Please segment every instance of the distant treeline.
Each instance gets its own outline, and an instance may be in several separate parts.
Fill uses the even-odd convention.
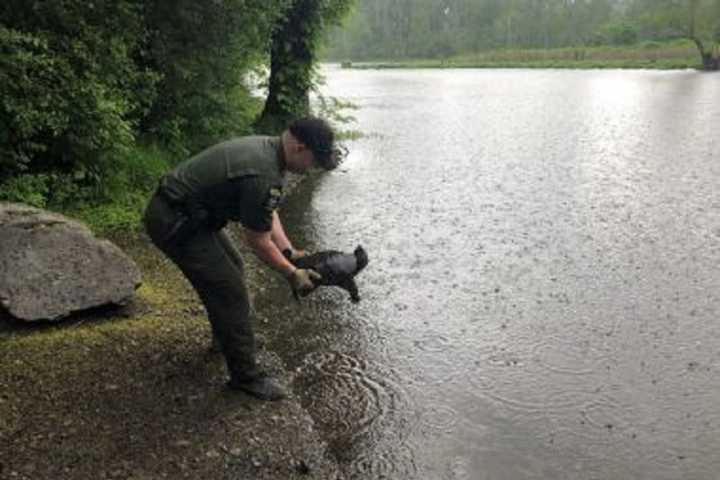
[[[333,30],[327,54],[331,59],[356,61],[367,60],[398,60],[414,58],[440,58],[500,49],[554,48],[607,45],[628,45],[643,41],[660,41],[688,38],[700,40],[704,48],[711,50],[720,42],[720,0],[358,0],[355,8],[343,27]]]

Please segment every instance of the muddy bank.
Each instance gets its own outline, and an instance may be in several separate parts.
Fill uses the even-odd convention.
[[[0,479],[69,479],[246,478],[251,479],[338,478],[338,471],[309,415],[302,408],[295,394],[281,403],[264,403],[225,389],[226,372],[222,357],[209,351],[210,331],[201,303],[177,269],[160,255],[142,235],[113,238],[139,264],[145,280],[132,303],[120,309],[87,313],[60,324],[28,327],[1,322],[0,337]],[[255,296],[261,291],[263,282],[283,282],[280,278],[261,271],[256,259],[243,248],[248,269],[248,282]],[[280,357],[262,347],[259,360],[266,369],[280,376],[287,385],[293,386],[293,373],[286,370]],[[259,312],[256,326],[260,336],[268,335],[268,320]]]

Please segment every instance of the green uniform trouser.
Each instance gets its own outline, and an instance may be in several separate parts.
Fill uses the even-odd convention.
[[[236,380],[243,381],[258,376],[255,358],[255,344],[250,315],[250,305],[245,281],[243,260],[225,233],[202,228],[188,238],[180,242],[165,239],[177,221],[180,213],[175,207],[170,206],[163,196],[155,194],[146,209],[144,221],[147,232],[155,245],[163,251],[181,270],[199,295],[206,309],[213,333],[219,341],[231,375]]]

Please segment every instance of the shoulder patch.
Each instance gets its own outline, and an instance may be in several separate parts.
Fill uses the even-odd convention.
[[[275,211],[279,206],[282,200],[282,189],[277,187],[273,187],[269,189],[269,190],[267,199],[265,203],[265,209],[268,211]]]

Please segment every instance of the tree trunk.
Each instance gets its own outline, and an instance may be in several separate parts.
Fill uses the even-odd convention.
[[[714,53],[712,48],[706,50],[705,46],[699,37],[696,32],[696,19],[698,4],[698,0],[690,0],[689,36],[695,43],[699,51],[702,61],[702,69],[708,71],[716,71],[720,70],[720,53],[712,54]]]
[[[271,56],[271,66],[268,95],[263,111],[256,123],[256,129],[261,133],[276,134],[283,130],[289,121],[295,118],[307,115],[309,111],[309,92],[312,85],[313,66],[315,57],[314,46],[314,33],[317,29],[317,18],[320,14],[317,0],[295,0],[285,16],[272,35]]]
[[[712,49],[706,50],[701,40],[696,37],[692,39],[695,43],[699,51],[702,61],[702,69],[706,71],[716,71],[720,70],[720,55],[716,54],[714,56]]]

